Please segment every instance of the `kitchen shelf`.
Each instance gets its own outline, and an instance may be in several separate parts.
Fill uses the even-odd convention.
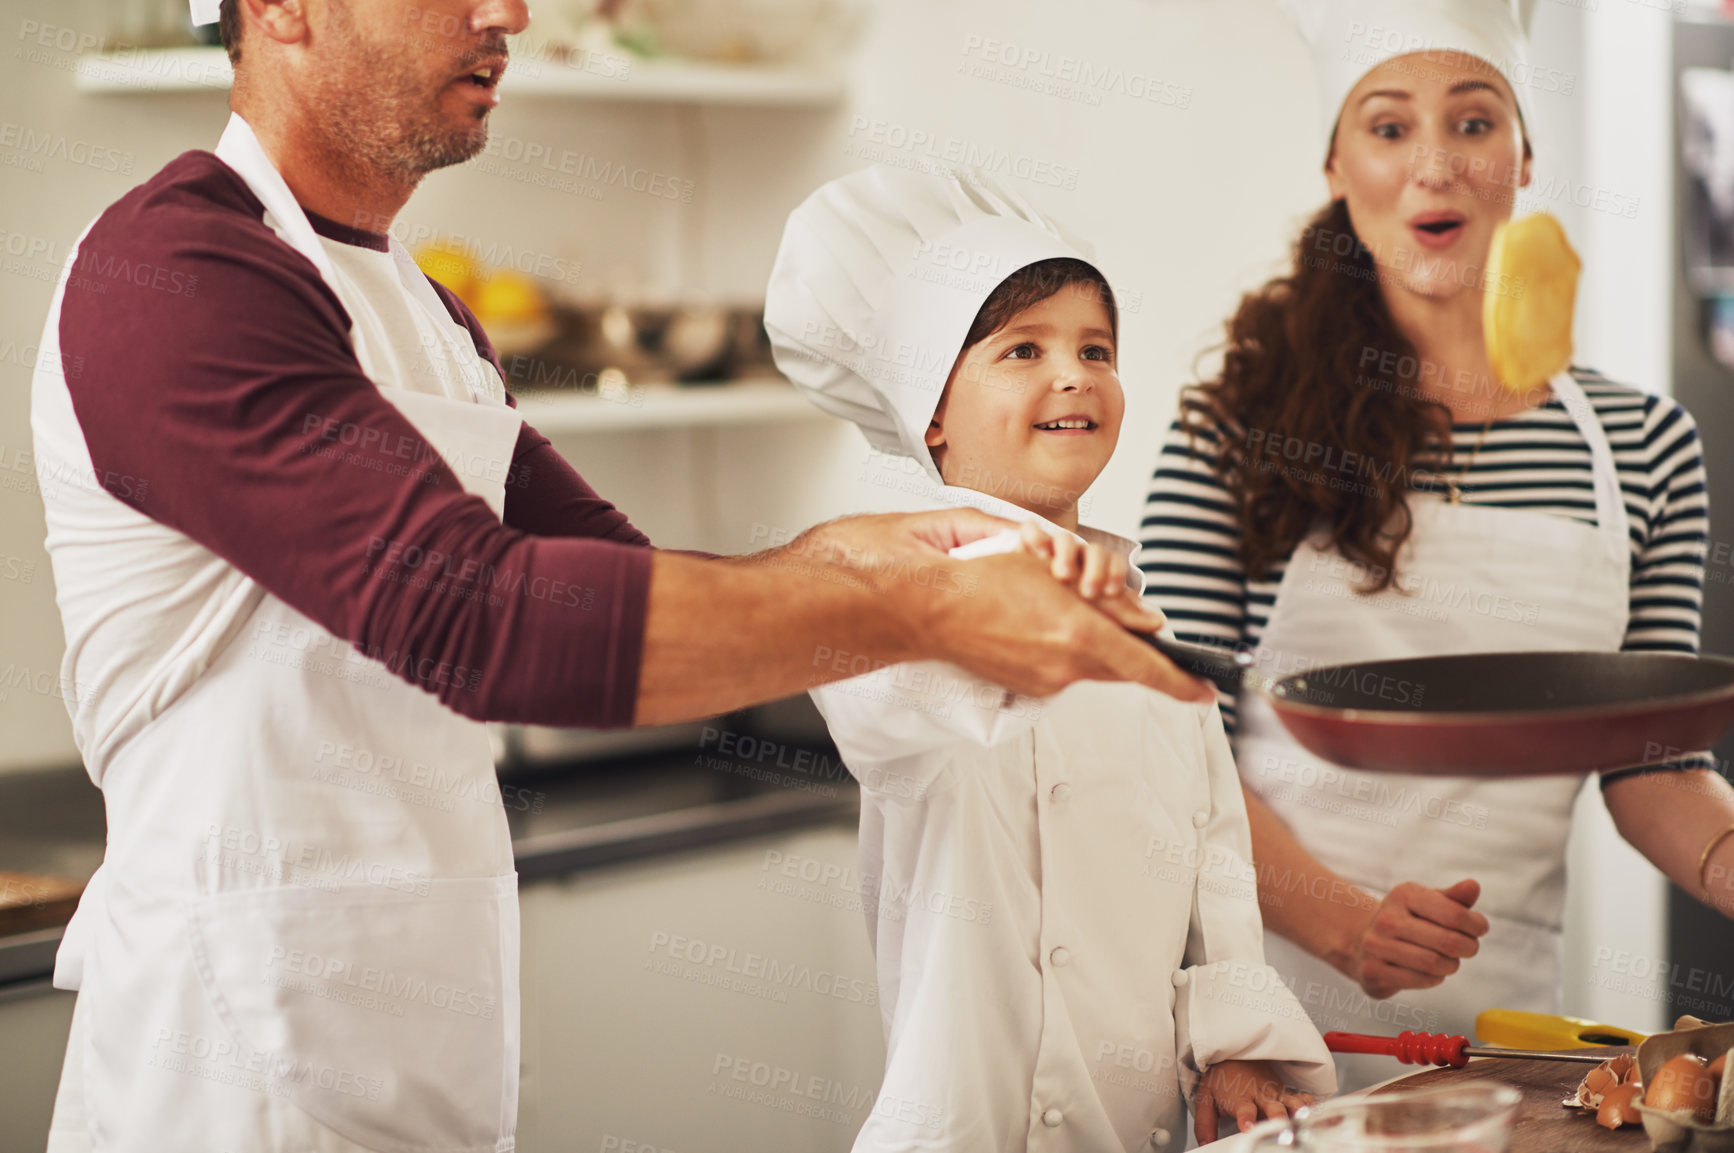
[[[703,62],[633,60],[626,76],[597,73],[544,60],[524,59],[511,65],[501,83],[503,94],[576,99],[769,107],[826,107],[839,104],[845,96],[843,79],[810,70],[708,64]],[[86,55],[77,62],[76,85],[83,92],[105,94],[145,94],[225,90],[231,86],[232,74],[225,52],[219,47],[184,47]]]
[[[613,400],[579,392],[527,391],[514,395],[518,410],[525,421],[545,435],[597,433],[622,431],[738,425],[753,425],[832,419],[789,385],[778,380],[759,380],[716,384],[647,386],[633,389],[625,400]]]
[[[76,88],[86,93],[149,94],[211,90],[227,90],[232,85],[232,73],[225,51],[218,47],[183,47],[160,49],[130,49],[111,53],[87,54],[79,58],[75,77]]]
[[[841,104],[847,91],[841,78],[809,70],[712,64],[688,61],[633,61],[630,74],[623,78],[597,75],[545,61],[530,60],[510,65],[500,85],[505,94],[569,97],[579,99],[767,107],[820,108]]]

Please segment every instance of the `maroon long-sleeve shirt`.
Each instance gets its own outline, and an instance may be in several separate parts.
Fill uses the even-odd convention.
[[[209,152],[187,152],[108,209],[85,235],[64,295],[58,333],[65,380],[98,483],[137,512],[202,544],[312,620],[371,655],[390,654],[387,665],[470,718],[602,727],[630,724],[636,700],[652,553],[649,540],[586,483],[532,427],[521,427],[507,481],[503,525],[480,498],[466,493],[449,467],[365,374],[347,338],[352,319],[315,267],[264,223],[262,205],[240,178]],[[316,230],[332,241],[385,250],[387,238],[309,215]],[[474,317],[451,293],[435,285],[447,308],[498,371],[492,346]],[[443,558],[440,582],[412,579],[430,555]],[[459,684],[426,672],[454,666],[481,672]],[[344,429],[342,461],[328,454],[333,429]]]

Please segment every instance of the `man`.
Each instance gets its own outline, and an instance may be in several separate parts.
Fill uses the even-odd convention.
[[[1076,598],[1029,556],[950,562],[944,552],[1006,526],[971,512],[835,521],[774,552],[726,561],[660,552],[513,413],[485,334],[452,295],[425,279],[385,230],[426,172],[476,155],[508,56],[505,38],[529,21],[523,0],[222,0],[220,29],[236,69],[231,121],[216,153],[188,152],[105,211],[79,241],[49,315],[33,396],[33,423],[71,679],[96,688],[73,703],[79,749],[107,801],[110,844],[57,959],[56,984],[80,990],[51,1140],[54,1150],[510,1150],[516,1113],[518,1024],[516,875],[482,720],[616,727],[704,717],[809,687],[819,646],[876,660],[947,659],[1021,692],[1046,696],[1079,679],[1136,680],[1187,698],[1205,691],[1121,628],[1156,628],[1160,619],[1123,605],[1115,621]],[[217,16],[213,0],[192,0],[196,19]]]

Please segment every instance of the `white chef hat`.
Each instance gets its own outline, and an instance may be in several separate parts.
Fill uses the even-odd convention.
[[[764,320],[778,368],[820,408],[857,424],[875,450],[914,457],[934,480],[941,479],[923,438],[975,315],[1000,283],[1023,267],[1051,258],[1089,259],[1082,248],[1025,201],[977,171],[923,173],[875,166],[826,183],[790,214],[767,289]]]
[[[1526,138],[1533,128],[1528,86],[1530,75],[1527,32],[1536,0],[1277,0],[1312,50],[1320,93],[1323,143],[1328,153],[1343,106],[1350,92],[1369,71],[1390,59],[1414,53],[1460,52],[1479,58],[1497,69],[1510,85],[1523,118]]]
[[[194,27],[218,23],[219,19],[220,0],[190,0],[191,20]]]

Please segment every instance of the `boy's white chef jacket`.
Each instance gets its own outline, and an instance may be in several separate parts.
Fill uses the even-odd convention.
[[[1137,685],[1085,682],[1044,700],[1023,698],[938,661],[890,667],[811,692],[848,766],[861,785],[860,866],[889,1053],[882,1089],[855,1150],[1180,1150],[1186,1138],[1184,1101],[1202,1068],[1232,1058],[1276,1060],[1291,1084],[1323,1096],[1335,1090],[1334,1068],[1317,1030],[1264,957],[1249,830],[1236,767],[1215,705],[1187,704]],[[947,488],[939,499],[1064,532],[1035,515],[982,493]],[[1131,560],[1136,543],[1084,527],[1082,537]],[[1141,594],[1143,575],[1131,564],[1129,583]]]

